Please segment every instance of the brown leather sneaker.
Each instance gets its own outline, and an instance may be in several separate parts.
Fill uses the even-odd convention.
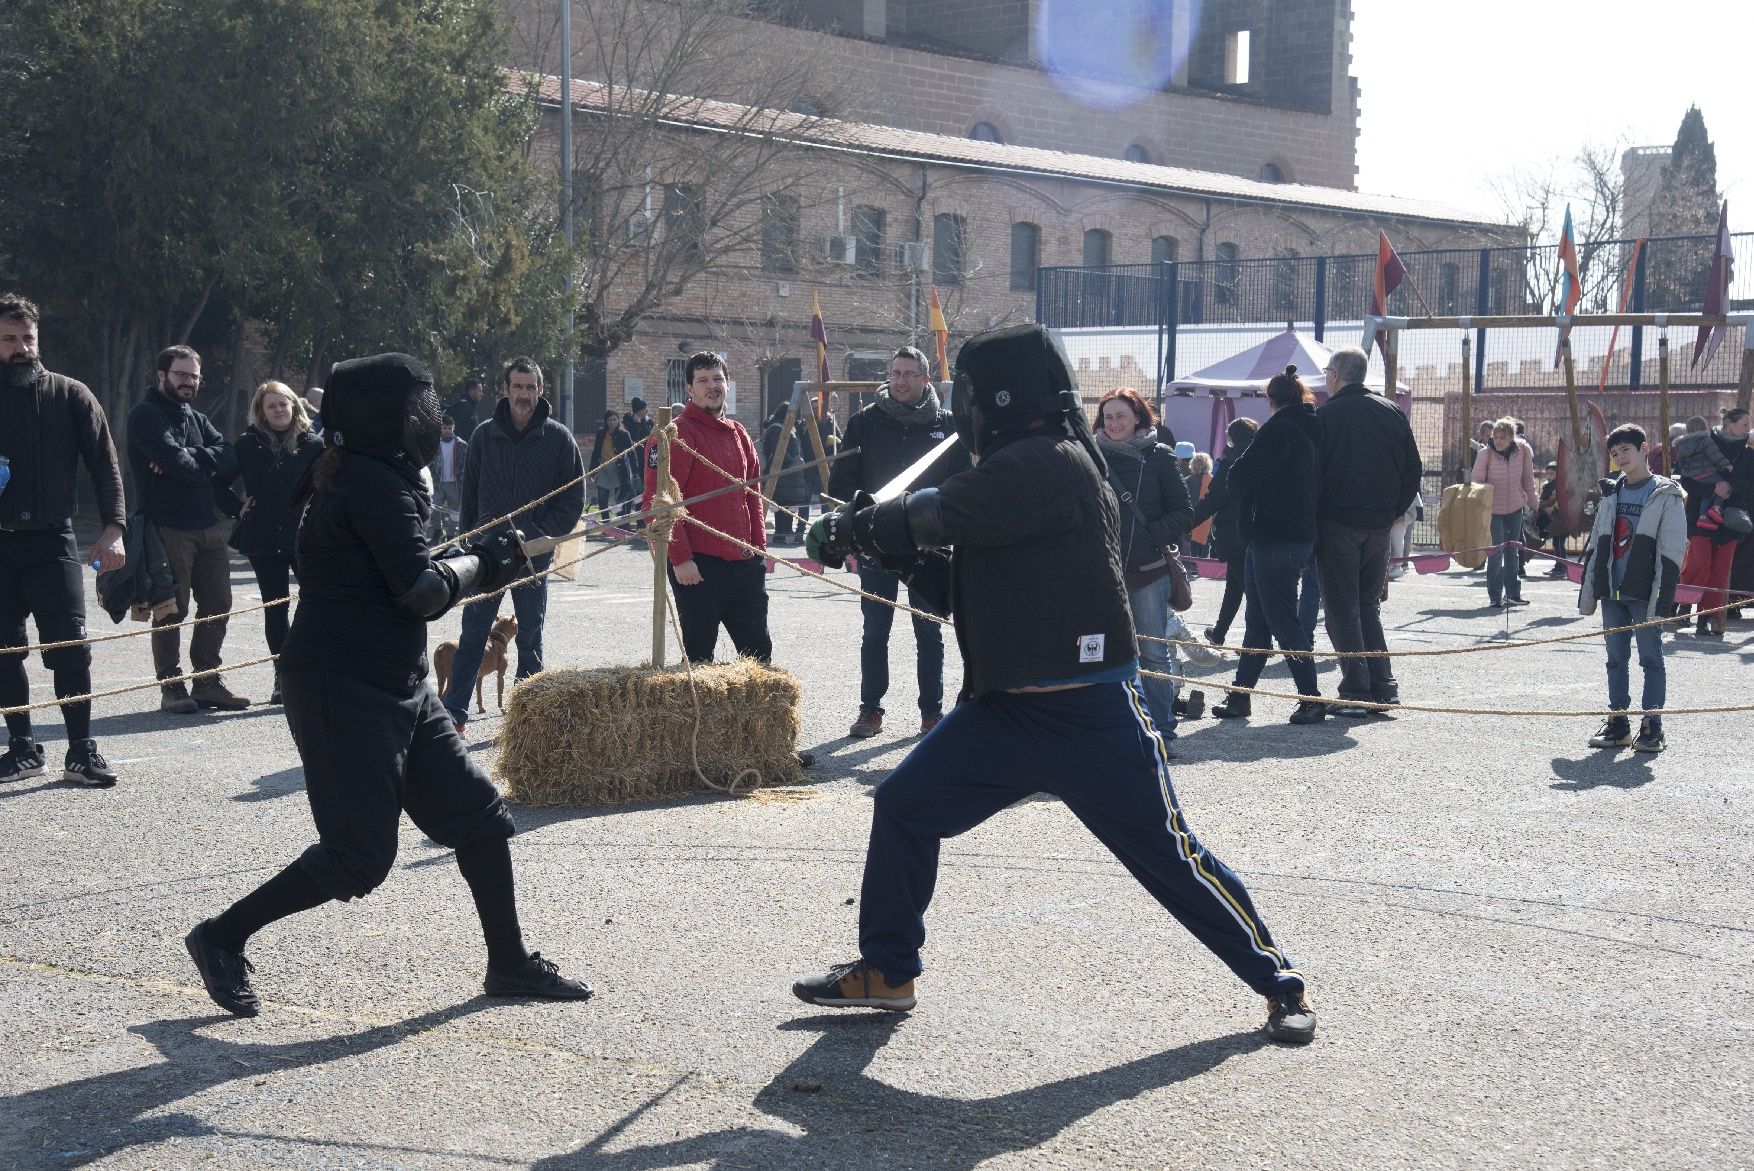
[[[875,710],[861,710],[857,718],[850,728],[848,735],[855,738],[869,738],[878,734],[881,730],[883,723],[883,713]]]
[[[225,711],[240,711],[250,706],[251,700],[233,693],[223,684],[221,676],[214,675],[197,681],[191,690],[192,700],[201,707],[212,708]]]
[[[821,976],[793,984],[794,995],[807,1003],[837,1008],[866,1007],[898,1012],[912,1011],[916,1004],[913,979],[898,986],[889,985],[882,973],[868,966],[862,959],[837,966]]]

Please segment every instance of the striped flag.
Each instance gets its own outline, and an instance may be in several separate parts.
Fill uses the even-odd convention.
[[[1555,300],[1556,313],[1561,316],[1571,316],[1580,302],[1582,294],[1575,234],[1571,210],[1567,204],[1559,249],[1561,268],[1558,291]],[[1554,362],[1555,369],[1560,367],[1563,344],[1570,332],[1570,325],[1560,327]]]
[[[944,317],[936,287],[934,284],[931,288],[930,321],[930,329],[934,336],[935,342],[938,379],[942,381],[950,378],[946,356],[949,331]]]
[[[818,293],[813,291],[813,308],[809,331],[817,343],[819,363],[818,368],[819,389],[816,398],[816,413],[819,418],[823,415],[826,391],[825,385],[830,379],[830,374],[827,353],[828,338]]]
[[[1727,225],[1727,199],[1721,209],[1716,243],[1703,305],[1703,313],[1707,315],[1719,315],[1727,312],[1733,264],[1733,257]],[[1700,326],[1695,346],[1692,368],[1696,368],[1702,360],[1710,362],[1727,331],[1726,326]]]
[[[1389,299],[1406,277],[1406,268],[1389,242],[1384,231],[1379,230],[1379,247],[1375,273],[1373,281],[1369,314],[1373,316],[1385,316]],[[1386,349],[1386,331],[1378,329],[1374,333],[1374,340],[1377,347]],[[1373,338],[1371,331],[1367,328],[1362,344],[1368,354]]]

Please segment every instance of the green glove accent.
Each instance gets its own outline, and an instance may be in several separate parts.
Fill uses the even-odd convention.
[[[806,554],[812,560],[829,568],[839,569],[844,563],[844,556],[831,558],[827,547],[830,540],[829,530],[831,514],[823,514],[814,520],[807,531],[805,539]]]

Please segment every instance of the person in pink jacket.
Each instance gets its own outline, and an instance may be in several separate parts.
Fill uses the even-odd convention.
[[[1533,453],[1527,442],[1517,436],[1515,420],[1506,417],[1493,423],[1492,442],[1477,453],[1470,482],[1489,485],[1493,488],[1491,539],[1495,546],[1522,540],[1525,511],[1536,504]],[[1487,566],[1487,581],[1490,608],[1526,605],[1521,589],[1520,549],[1501,548],[1490,555]]]

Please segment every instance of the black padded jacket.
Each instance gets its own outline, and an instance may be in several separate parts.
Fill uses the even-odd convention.
[[[1231,462],[1227,479],[1228,494],[1239,503],[1240,528],[1245,544],[1285,542],[1290,543],[1314,543],[1316,532],[1318,480],[1317,463],[1323,425],[1310,404],[1296,404],[1277,411],[1262,426],[1249,447]]]
[[[78,462],[84,461],[96,492],[99,518],[104,525],[123,526],[126,519],[121,472],[106,416],[88,388],[74,379],[44,370],[28,388],[0,385],[0,455],[9,459],[11,479],[0,495],[0,525],[22,528],[69,529],[76,510],[76,475]]]

